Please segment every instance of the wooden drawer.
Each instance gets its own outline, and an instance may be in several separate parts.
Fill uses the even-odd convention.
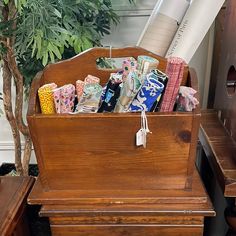
[[[89,73],[101,78],[101,83],[105,85],[111,71],[98,69],[95,62],[98,57],[109,57],[109,50],[94,48],[69,60],[48,66],[34,81],[32,86],[28,113],[27,117],[39,167],[41,182],[45,191],[56,190],[79,190],[88,197],[89,192],[97,192],[99,196],[113,197],[110,193],[126,191],[128,196],[135,192],[140,196],[140,191],[145,192],[163,189],[182,189],[191,188],[195,157],[198,131],[200,119],[200,112],[199,108],[192,112],[147,113],[148,123],[152,134],[148,135],[147,148],[135,146],[135,134],[140,128],[140,113],[135,113],[116,114],[118,113],[63,115],[58,114],[52,115],[44,115],[40,112],[37,94],[38,89],[42,84],[54,82],[60,86],[69,83],[74,83],[78,79],[84,79]],[[140,48],[128,48],[124,49],[113,49],[112,53],[113,57],[121,57],[147,55],[157,58],[160,62],[159,69],[165,71],[167,60]],[[186,66],[184,74],[188,84],[197,90],[197,81],[195,73]]]
[[[203,236],[203,227],[177,227],[163,226],[163,227],[152,225],[154,226],[116,226],[114,225],[108,226],[63,226],[65,225],[58,226],[52,225],[51,228],[53,236],[110,236]]]

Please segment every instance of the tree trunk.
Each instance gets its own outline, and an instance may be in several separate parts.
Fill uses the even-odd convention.
[[[11,91],[12,79],[12,75],[8,65],[8,63],[4,58],[3,63],[3,90],[4,108],[6,116],[6,117],[11,127],[14,142],[15,150],[15,164],[16,170],[19,175],[23,174],[21,158],[21,144],[20,133],[18,129],[17,124],[12,108],[12,96]]]
[[[23,87],[24,79],[21,73],[18,68],[14,54],[12,45],[9,45],[7,54],[7,58],[9,63],[9,67],[13,76],[15,80],[16,91],[15,110],[15,114],[16,118],[17,126],[20,131],[24,136],[25,142],[24,152],[23,159],[23,169],[24,175],[28,176],[28,168],[30,160],[32,149],[32,143],[28,127],[24,122],[23,119],[23,102],[24,96]]]

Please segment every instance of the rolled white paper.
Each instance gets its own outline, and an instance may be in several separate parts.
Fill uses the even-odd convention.
[[[180,57],[188,63],[191,59],[208,31],[218,13],[222,6],[225,0],[193,0],[192,4],[187,11],[182,21],[169,48],[167,54],[166,52],[166,57],[175,56]]]
[[[165,56],[166,53],[171,43],[181,21],[189,6],[189,0],[159,0],[156,5],[138,41],[137,45],[146,49],[161,56]]]

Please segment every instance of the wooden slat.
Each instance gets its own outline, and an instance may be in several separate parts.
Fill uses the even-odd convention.
[[[200,129],[200,136],[199,134],[200,141],[209,160],[211,165],[215,171],[215,174],[219,182],[226,197],[236,197],[236,144],[232,138],[226,130],[223,125],[219,119],[216,111],[206,111],[202,113]]]

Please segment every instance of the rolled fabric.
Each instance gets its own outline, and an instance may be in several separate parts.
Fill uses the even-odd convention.
[[[181,86],[180,85],[179,94],[177,98],[177,102],[176,100],[177,105],[176,110],[179,111],[185,111],[189,112],[196,108],[196,107],[199,103],[199,101],[193,96],[198,92],[191,87]]]
[[[127,78],[130,72],[138,70],[137,69],[137,61],[132,57],[128,57],[130,58],[126,58],[123,62],[122,66],[123,74],[123,80],[124,82]]]
[[[60,98],[61,104],[61,108],[60,113],[69,113],[73,112],[74,108],[75,92],[75,86],[71,84],[67,84],[69,85],[64,85],[64,86],[60,88],[60,92],[61,96]]]
[[[164,88],[164,85],[160,82],[158,81],[157,76],[153,73],[151,73],[147,75],[143,85],[142,86],[135,98],[132,102],[130,106],[129,111],[137,112],[138,111],[150,111],[154,103],[162,92]]]
[[[140,55],[139,57],[138,55],[138,67],[137,67],[139,71],[142,75],[145,75],[151,72],[151,70],[157,69],[158,65],[159,65],[159,61],[157,59],[153,58],[154,57]]]
[[[54,114],[55,112],[55,108],[53,94],[53,90],[57,88],[57,85],[54,83],[49,83],[51,84],[46,84],[39,88],[38,93],[40,103],[41,111],[44,114]]]
[[[114,112],[127,112],[130,105],[130,104],[136,95],[139,90],[141,86],[141,81],[140,83],[138,72],[136,71],[132,71],[134,72],[130,72],[127,78],[127,80],[122,83],[121,91],[120,96],[115,107]]]
[[[77,80],[76,83],[76,89],[77,97],[78,101],[79,101],[83,94],[83,93],[85,82],[80,80]]]
[[[167,62],[166,73],[169,79],[166,87],[165,94],[164,94],[160,109],[161,112],[169,112],[173,111],[173,110],[180,86],[184,73],[184,67],[186,64],[184,60],[180,58],[176,57],[171,57],[167,59]]]
[[[164,88],[161,94],[159,95],[152,108],[151,111],[155,111],[155,112],[159,111],[160,105],[162,101],[164,93],[165,93],[166,86],[168,81],[168,78],[166,74],[161,71],[157,69],[151,71],[157,76],[158,81],[162,83],[164,86]]]
[[[122,74],[119,72],[114,74],[112,73],[108,82],[106,86],[105,97],[104,95],[103,100],[99,109],[98,112],[112,112],[115,108],[117,101],[120,95],[120,91],[121,89],[120,85],[122,82]]]
[[[99,78],[92,75],[88,75],[85,79],[85,81],[84,79],[85,84],[91,84],[95,83],[99,84],[100,83],[100,79]]]
[[[97,112],[99,105],[100,100],[102,93],[102,86],[96,83],[92,83],[90,84],[85,84],[84,88],[84,92],[82,97],[77,107],[76,112],[83,113],[93,113]]]
[[[61,88],[57,88],[53,90],[53,95],[54,103],[56,111],[56,113],[60,114],[61,112]]]

